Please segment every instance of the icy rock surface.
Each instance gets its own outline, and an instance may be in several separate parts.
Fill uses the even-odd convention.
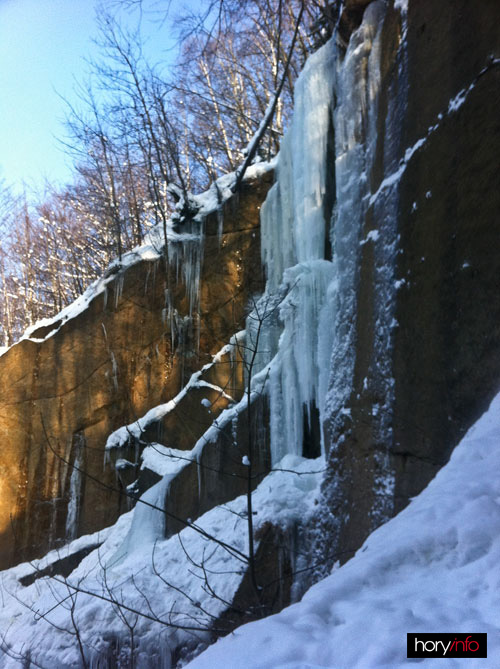
[[[367,196],[370,192],[369,179],[376,147],[377,99],[380,84],[379,57],[381,22],[381,8],[377,2],[367,8],[362,25],[352,36],[343,61],[337,60],[336,86],[337,104],[334,115],[335,137],[336,212],[332,224],[333,259],[338,285],[331,286],[328,292],[326,310],[331,314],[333,321],[332,354],[330,366],[331,372],[328,394],[325,400],[328,416],[340,415],[348,401],[352,386],[355,359],[357,291],[362,248],[364,244],[381,245],[385,239],[384,231],[373,231],[365,237],[362,232],[368,205]]]

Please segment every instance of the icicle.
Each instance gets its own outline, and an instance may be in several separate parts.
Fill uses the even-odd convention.
[[[125,274],[122,272],[116,277],[115,282],[115,310],[118,308],[118,304],[122,294],[123,290],[124,280]]]
[[[175,269],[177,283],[181,275],[185,290],[188,303],[188,319],[196,330],[197,338],[199,343],[199,328],[196,321],[198,314],[200,294],[200,280],[204,249],[204,238],[203,225],[197,234],[190,234],[171,241],[169,245],[170,262]],[[174,324],[177,318],[177,312],[172,308],[171,299],[166,297],[166,303],[170,319],[172,338],[172,347],[174,344]]]
[[[70,479],[68,508],[66,520],[65,533],[65,537],[68,542],[75,539],[77,535],[80,507],[80,503],[83,461],[85,442],[83,434],[76,434],[74,438],[74,447],[75,451],[74,464]]]
[[[103,471],[105,471],[107,466],[109,465],[111,461],[110,458],[110,451],[109,449],[105,449],[104,451],[103,464]]]
[[[56,516],[56,498],[52,498],[49,502],[50,508],[49,534],[48,546],[53,546],[55,538]]]
[[[187,242],[184,246],[183,276],[187,291],[189,306],[189,315],[192,316],[193,312],[197,310],[199,301],[199,287],[203,245],[203,240],[200,236],[199,240]]]
[[[147,293],[149,277],[151,272],[151,266],[148,266],[148,268],[145,279],[144,292],[145,296]]]
[[[228,354],[229,352],[229,357],[230,369],[231,373],[234,371],[237,359],[238,349],[238,341],[235,335],[230,340],[229,349]]]
[[[114,355],[113,351],[110,351],[110,355],[112,366],[113,386],[114,384],[115,391],[118,391],[118,368],[115,356]]]
[[[217,229],[218,243],[219,247],[221,246],[221,242],[223,233],[224,219],[224,215],[222,206],[219,206],[216,213],[217,217],[217,222],[218,226]]]
[[[198,490],[198,499],[200,502],[202,495],[202,480],[201,463],[202,451],[200,451],[200,452],[196,454],[197,472]]]
[[[233,446],[237,446],[238,442],[238,415],[239,414],[235,413],[231,421],[231,431]]]

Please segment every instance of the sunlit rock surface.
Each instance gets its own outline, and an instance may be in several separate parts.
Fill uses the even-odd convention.
[[[208,362],[243,326],[248,299],[261,287],[259,209],[272,179],[271,172],[244,183],[240,195],[225,204],[221,217],[214,213],[206,219],[198,287],[184,285],[198,270],[187,266],[188,254],[170,258],[171,269],[168,283],[161,254],[156,259],[139,261],[114,274],[104,291],[94,297],[83,311],[65,322],[53,336],[46,336],[60,325],[56,322],[32,333],[0,357],[1,388],[0,393],[0,566],[4,566],[42,554],[67,536],[72,537],[109,525],[127,508],[127,498],[115,491],[121,487],[113,467],[103,468],[105,442],[111,431],[132,422],[151,408],[176,396],[193,372]],[[192,445],[205,430],[207,409],[200,402],[205,395],[214,400],[214,391],[206,388],[189,409],[189,428]],[[53,454],[52,448],[71,465],[77,461],[90,476],[112,487],[112,491],[86,476],[72,483],[72,468]],[[199,316],[189,319],[191,292],[198,289]],[[68,509],[70,493],[79,488],[78,508]],[[186,415],[179,416],[177,430],[181,431]],[[227,362],[221,364],[221,373],[227,378]],[[215,414],[227,405],[222,402],[215,410]],[[224,225],[221,237],[218,233],[221,219]],[[170,299],[166,293],[170,285]]]

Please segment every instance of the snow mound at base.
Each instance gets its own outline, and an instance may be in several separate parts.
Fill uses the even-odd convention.
[[[142,503],[119,518],[115,525],[99,533],[79,539],[40,560],[22,564],[0,573],[0,669],[19,669],[31,660],[32,665],[53,669],[83,666],[76,636],[78,630],[87,665],[91,669],[106,667],[109,653],[120,667],[134,666],[138,669],[170,669],[173,654],[190,654],[209,643],[211,626],[225,610],[241,582],[248,563],[237,556],[248,555],[247,517],[247,499],[243,495],[206,513],[196,520],[197,531],[190,526],[168,539],[163,538],[163,513]],[[271,522],[279,529],[292,531],[300,523],[307,524],[312,515],[324,467],[324,458],[314,460],[288,455],[259,485],[252,495],[255,531]],[[50,577],[44,576],[48,565],[97,545],[65,579],[57,571]],[[143,501],[157,504],[168,488],[169,473],[142,496]],[[22,580],[34,574],[40,577],[25,586]],[[132,640],[127,624],[132,625],[134,634]],[[129,649],[133,646],[135,650],[133,660]]]
[[[373,533],[353,559],[311,588],[300,602],[267,619],[246,625],[211,647],[189,665],[193,669],[206,669],[218,666],[259,669],[335,667],[339,668],[407,667],[406,636],[408,632],[473,633],[488,632],[488,659],[474,666],[500,666],[500,632],[498,626],[500,604],[500,394],[488,410],[468,432],[454,452],[449,462],[422,493],[399,515]],[[471,667],[471,659],[449,659],[446,667]],[[442,667],[442,659],[425,659],[425,667]]]

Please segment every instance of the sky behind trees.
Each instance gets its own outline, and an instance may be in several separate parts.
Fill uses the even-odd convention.
[[[197,208],[190,192],[201,192],[221,176],[254,159],[266,160],[276,155],[292,106],[294,80],[313,47],[309,30],[314,14],[305,15],[303,0],[251,0],[117,0],[0,0],[0,337],[7,346],[20,337],[26,327],[61,310],[104,272],[112,260],[142,242],[148,229],[161,223],[166,243],[168,222],[175,209],[178,218],[193,215]],[[259,145],[252,139],[261,127]]]
[[[88,68],[84,58],[95,55],[96,47],[92,40],[97,32],[95,13],[98,0],[0,0],[0,177],[20,191],[24,182],[27,188],[42,188],[45,179],[61,183],[70,178],[70,163],[57,140],[64,136],[64,119],[66,108],[61,96],[69,100],[74,100],[75,79],[82,80]],[[173,39],[167,23],[159,22],[159,0],[146,0],[141,25],[148,38],[147,48],[156,59],[168,58],[173,45]],[[136,26],[139,13],[122,10],[122,19],[130,26]],[[172,2],[171,15],[198,3],[194,2]],[[109,10],[117,5],[113,0],[105,0],[103,7]]]

